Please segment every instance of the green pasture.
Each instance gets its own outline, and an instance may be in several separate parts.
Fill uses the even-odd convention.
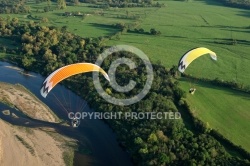
[[[250,50],[250,24],[249,20],[250,16],[250,12],[247,10],[225,7],[211,3],[207,3],[203,1],[182,2],[174,1],[164,1],[168,7],[160,8],[155,8],[155,11],[150,13],[146,18],[141,21],[138,27],[148,31],[153,28],[162,32],[161,36],[156,36],[141,34],[127,33],[121,36],[121,40],[110,40],[108,45],[121,44],[127,44],[135,46],[143,50],[154,62],[159,61],[167,67],[178,64],[179,58],[188,50],[195,47],[206,47],[217,53],[218,57],[218,61],[215,63],[209,61],[209,58],[203,57],[198,62],[194,62],[186,71],[188,73],[196,76],[200,69],[204,69],[204,63],[206,69],[200,76],[213,79],[217,77],[221,79],[230,81],[235,80],[246,85],[250,85],[250,75],[249,77],[250,69],[248,65],[250,62],[250,58],[249,54]],[[238,44],[232,45],[234,39]]]
[[[128,16],[141,16],[141,18],[145,17],[145,14],[152,12],[156,9],[154,8],[148,8],[146,9],[142,8],[122,9],[114,8],[104,9],[91,7],[91,4],[81,3],[77,6],[67,6],[66,9],[57,9],[56,2],[51,2],[51,8],[50,6],[51,11],[47,12],[44,12],[44,7],[48,6],[46,2],[41,3],[37,4],[31,0],[27,5],[30,7],[31,11],[29,14],[1,14],[0,16],[4,17],[8,17],[12,18],[17,17],[20,21],[25,22],[33,21],[35,22],[39,22],[45,25],[60,27],[66,26],[69,31],[75,34],[85,37],[94,37],[105,36],[113,34],[119,31],[119,30],[111,26],[114,24],[119,23],[132,24],[139,21],[134,19],[128,18],[130,19],[125,19],[124,16],[127,16],[127,10],[129,12]],[[80,12],[87,15],[83,19],[83,16],[62,16],[66,12]],[[49,22],[43,22],[42,19],[47,18]]]
[[[188,92],[190,87],[194,87],[197,89],[194,95],[188,93],[187,96],[188,103],[191,105],[191,108],[195,115],[204,122],[208,122],[210,127],[217,130],[227,138],[237,145],[240,145],[247,150],[250,151],[250,136],[249,134],[250,130],[249,126],[250,116],[249,107],[250,109],[250,94],[226,88],[215,86],[208,83],[202,82],[196,82],[190,81],[186,79],[181,79],[180,82],[182,88]]]

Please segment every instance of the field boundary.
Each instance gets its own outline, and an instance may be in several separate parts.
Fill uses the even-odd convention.
[[[183,107],[191,117],[191,118],[193,125],[198,131],[203,133],[207,133],[219,142],[224,146],[226,147],[225,149],[236,152],[238,154],[241,156],[250,160],[250,153],[243,148],[242,146],[234,144],[233,142],[226,138],[218,131],[214,129],[210,128],[201,120],[194,114],[192,110],[190,105],[187,100],[183,100],[184,102],[184,104],[180,107]]]

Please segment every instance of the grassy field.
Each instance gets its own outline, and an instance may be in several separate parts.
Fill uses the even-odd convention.
[[[128,44],[135,46],[141,49],[154,61],[160,60],[165,66],[170,67],[173,65],[177,65],[180,57],[188,50],[195,47],[203,46],[209,48],[218,54],[218,61],[215,63],[210,62],[208,57],[202,57],[193,63],[186,71],[190,74],[197,75],[202,65],[206,64],[204,71],[202,73],[202,77],[215,78],[217,77],[226,80],[235,80],[237,74],[237,81],[250,86],[250,76],[246,73],[250,73],[250,68],[247,67],[250,61],[249,53],[250,51],[250,35],[249,22],[250,12],[248,16],[246,10],[231,8],[215,5],[208,5],[203,1],[184,2],[166,1],[167,7],[159,9],[153,12],[141,22],[140,26],[148,32],[152,27],[161,31],[162,35],[160,36],[155,36],[129,33],[122,35],[120,41],[111,40],[109,43],[111,45],[119,43]],[[238,41],[237,45],[217,44],[220,43],[226,43],[233,38]]]
[[[47,18],[48,22],[42,24],[56,26],[58,27],[67,26],[69,31],[84,37],[94,37],[108,35],[119,31],[110,25],[117,23],[136,24],[138,28],[143,28],[146,32],[153,28],[162,32],[160,36],[155,36],[143,34],[127,33],[121,35],[119,40],[109,40],[106,45],[125,44],[134,46],[145,52],[153,62],[159,61],[168,68],[177,64],[181,56],[188,50],[192,48],[201,46],[209,48],[217,53],[218,58],[217,62],[210,60],[209,56],[204,56],[193,62],[185,72],[198,77],[215,78],[219,78],[225,80],[236,81],[250,87],[250,68],[248,67],[250,63],[250,21],[249,23],[250,14],[249,10],[225,7],[211,0],[206,1],[191,1],[187,2],[173,1],[158,1],[161,3],[165,3],[167,7],[159,8],[124,8],[120,9],[112,8],[105,10],[88,7],[89,4],[82,4],[79,6],[68,6],[66,10],[56,10],[56,4],[52,3],[53,11],[46,13],[42,12],[47,3],[36,4],[30,1],[31,13],[29,17],[27,14],[11,14],[10,17],[18,17],[20,21],[37,21],[41,22],[42,18]],[[209,122],[210,126],[218,130],[228,138],[237,144],[241,145],[250,151],[250,145],[249,141],[250,137],[249,121],[250,115],[249,111],[250,105],[250,96],[240,92],[203,83],[196,86],[198,90],[194,96],[188,95],[187,99],[193,106],[198,116],[205,122]],[[71,17],[61,16],[65,12],[72,12],[76,11],[92,14],[84,18],[81,17]],[[125,19],[120,17],[127,15],[139,15],[141,19]],[[181,80],[181,85],[185,90],[189,90],[189,81]],[[105,13],[103,15],[97,14],[101,12]],[[238,43],[233,45],[233,40]]]
[[[250,105],[250,94],[245,93],[230,89],[216,86],[207,83],[201,82],[195,82],[191,84],[197,89],[194,95],[188,94],[187,98],[190,105],[195,115],[199,117],[203,122],[208,122],[211,128],[216,129],[227,138],[236,144],[241,146],[250,152],[250,142],[249,127],[250,115],[249,111]],[[182,88],[188,91],[190,87],[190,82],[185,79],[181,79],[180,83]]]
[[[68,30],[78,35],[85,37],[96,37],[108,35],[112,34],[119,31],[119,30],[112,27],[111,25],[117,23],[124,23],[131,24],[137,22],[137,20],[131,19],[125,19],[120,17],[127,15],[126,11],[128,10],[130,15],[140,15],[143,17],[145,14],[145,12],[148,13],[154,12],[155,8],[151,8],[143,9],[145,8],[122,9],[112,8],[105,10],[98,8],[89,7],[90,4],[81,3],[80,5],[76,6],[69,6],[65,9],[61,10],[56,8],[56,3],[52,2],[51,4],[51,8],[53,11],[48,12],[44,12],[44,8],[48,4],[45,2],[37,4],[31,1],[26,5],[29,5],[31,9],[31,14],[1,14],[1,16],[6,17],[11,17],[9,18],[17,17],[21,21],[28,22],[30,21],[39,22],[45,25],[49,25],[59,27],[67,26]],[[62,16],[66,12],[80,12],[89,15],[83,18],[83,16]],[[47,18],[49,22],[43,22],[41,18]],[[102,17],[101,13],[105,13]]]

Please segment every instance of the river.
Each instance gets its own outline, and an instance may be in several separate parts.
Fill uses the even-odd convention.
[[[0,118],[14,125],[29,127],[33,128],[45,126],[52,127],[59,133],[68,137],[73,138],[79,141],[80,147],[80,151],[84,151],[86,153],[75,153],[74,162],[74,166],[128,166],[132,165],[129,155],[121,148],[116,140],[116,136],[106,123],[101,120],[95,119],[85,119],[81,120],[81,124],[78,128],[74,128],[58,124],[41,121],[32,119],[26,116],[20,112],[7,106],[0,103],[0,111],[7,109],[19,116],[19,118],[14,118],[10,116],[6,116],[0,112]],[[72,103],[71,107],[74,109],[75,103],[80,101],[81,105],[84,104],[83,111],[92,111],[88,106],[86,102],[63,86],[58,85],[51,91],[53,91],[51,95],[49,94],[45,100],[40,94],[40,88],[45,78],[36,73],[30,72],[26,75],[22,74],[17,70],[9,67],[16,67],[8,63],[0,61],[0,82],[5,82],[9,83],[14,84],[18,83],[22,85],[32,92],[38,98],[48,106],[59,118],[64,119],[68,121],[67,112],[62,109],[69,107],[69,103]],[[66,100],[64,96],[68,96]],[[61,95],[66,94],[68,95]]]

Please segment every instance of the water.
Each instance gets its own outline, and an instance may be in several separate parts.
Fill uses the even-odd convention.
[[[132,165],[130,159],[128,155],[117,143],[115,134],[112,131],[103,121],[95,119],[85,119],[81,121],[79,128],[74,128],[53,123],[46,122],[29,118],[17,110],[9,107],[0,103],[0,111],[5,110],[7,109],[16,114],[20,118],[15,118],[10,116],[4,115],[1,111],[0,114],[0,118],[14,125],[24,126],[32,128],[41,127],[53,127],[57,132],[61,134],[75,139],[79,141],[80,145],[80,149],[81,153],[76,153],[75,155],[74,162],[76,166],[97,166],[101,165],[106,166],[128,166]],[[61,85],[57,85],[49,94],[45,100],[40,94],[40,88],[45,78],[35,73],[29,72],[30,76],[22,74],[18,70],[7,67],[6,66],[16,67],[8,63],[0,61],[0,82],[5,82],[13,84],[17,84],[18,83],[22,85],[32,92],[38,98],[48,106],[58,117],[63,119],[68,120],[67,115],[69,108],[73,111],[77,111],[77,109],[80,105],[82,111],[92,111],[82,99]]]

